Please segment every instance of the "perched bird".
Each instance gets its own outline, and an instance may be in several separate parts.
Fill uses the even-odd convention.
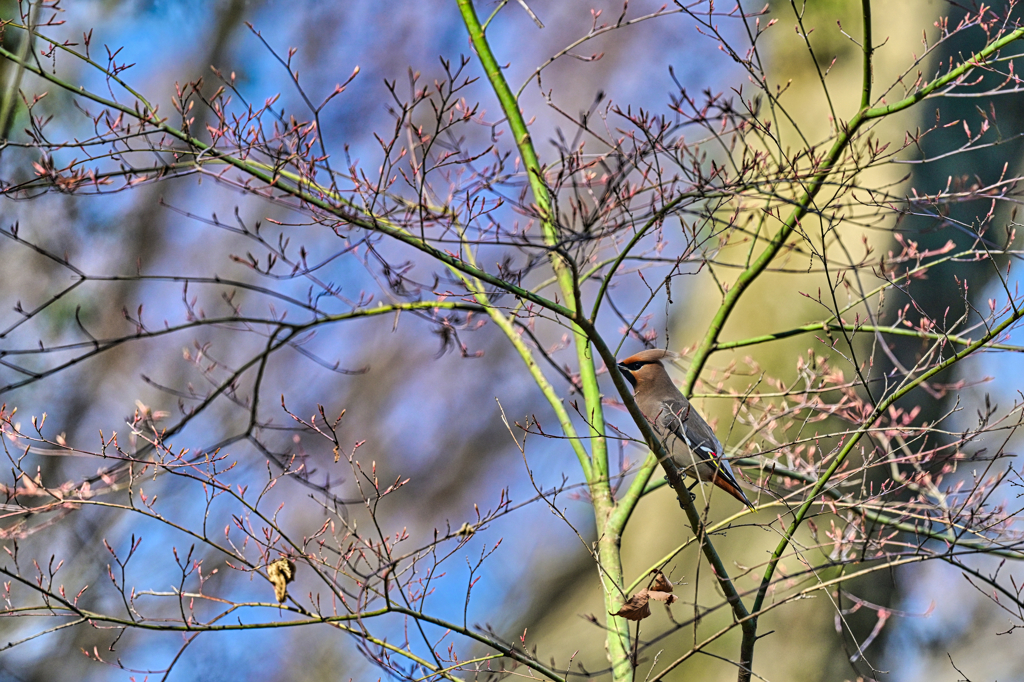
[[[723,447],[710,427],[673,383],[661,361],[676,356],[665,350],[645,350],[620,361],[617,367],[633,388],[638,406],[661,439],[670,459],[668,463],[681,476],[688,475],[702,482],[711,482],[750,508],[754,508],[739,486],[727,460],[723,459]]]

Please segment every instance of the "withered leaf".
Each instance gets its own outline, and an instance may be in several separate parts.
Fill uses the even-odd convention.
[[[610,615],[620,616],[632,621],[639,621],[651,615],[651,611],[648,603],[649,599],[649,593],[647,589],[644,589],[631,596],[629,600],[621,607],[619,611]]]
[[[281,557],[267,566],[267,572],[270,582],[274,585],[275,591],[275,595],[279,603],[283,603],[287,596],[287,584],[294,580],[296,565],[285,557]]]
[[[652,591],[648,591],[648,598],[664,602],[667,604],[672,604],[679,599],[676,595],[666,592]]]
[[[655,580],[649,590],[653,591],[670,593],[673,592],[673,586],[661,570],[656,571]]]
[[[611,615],[620,616],[632,621],[639,621],[651,615],[649,600],[661,601],[669,605],[678,600],[677,596],[673,594],[673,585],[660,570],[653,571],[655,578],[650,588],[643,589],[631,596],[627,602],[621,607],[619,611]]]
[[[653,585],[647,590],[649,599],[665,602],[668,606],[678,600],[677,596],[673,594],[673,586],[661,571],[657,571]]]

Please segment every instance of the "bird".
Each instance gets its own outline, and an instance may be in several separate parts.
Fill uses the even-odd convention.
[[[669,456],[668,462],[663,463],[681,476],[689,475],[701,482],[711,482],[752,510],[755,508],[741,489],[727,460],[723,458],[724,449],[711,428],[674,384],[662,363],[663,359],[676,357],[675,353],[664,350],[653,349],[640,352],[619,361],[617,368],[634,389],[634,396],[638,406],[662,442]]]

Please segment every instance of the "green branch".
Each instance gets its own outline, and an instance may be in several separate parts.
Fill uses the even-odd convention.
[[[824,488],[822,493],[840,504],[838,506],[854,511],[873,523],[921,537],[946,543],[952,547],[958,547],[1017,560],[1024,560],[1024,551],[1008,549],[985,539],[967,540],[955,531],[976,534],[971,529],[956,523],[950,523],[946,532],[933,530],[918,524],[909,522],[877,510],[866,503],[843,501],[844,495],[835,487]],[[772,475],[778,475],[812,484],[818,482],[818,477],[787,467],[774,460],[760,460],[752,458],[731,459],[733,466],[764,468]],[[633,593],[645,580],[649,580],[651,571],[661,568],[687,548],[697,538],[690,538],[673,549],[640,573],[636,579],[628,585],[627,592]],[[740,512],[706,527],[706,532],[710,535],[726,529],[745,512]],[[774,501],[758,505],[759,510],[783,507],[783,502]],[[644,492],[650,492],[665,485],[660,483]]]
[[[693,357],[684,382],[683,393],[690,395],[703,368],[712,354],[718,347],[718,337],[743,294],[785,246],[788,239],[808,212],[814,200],[829,178],[858,131],[867,122],[908,108],[944,86],[954,82],[985,61],[1000,49],[1024,36],[1024,26],[991,43],[961,65],[922,87],[912,95],[896,103],[868,109],[865,104],[841,130],[786,220],[757,258],[742,271],[725,295]],[[756,635],[757,616],[750,619],[751,627],[744,627],[740,656],[739,682],[749,682]],[[790,528],[795,531],[814,498],[861,436],[855,434],[805,502]],[[977,341],[959,354],[926,373],[876,407],[876,414],[919,383],[982,345]],[[765,576],[751,612],[758,613],[776,566],[792,534],[787,532],[769,563]],[[865,88],[870,88],[871,68],[871,44],[865,41]],[[870,41],[870,14],[864,20],[865,40]],[[983,341],[992,341],[992,334],[987,334]],[[869,8],[869,0],[864,0],[864,6]]]
[[[733,609],[736,620],[745,620],[744,630],[753,626],[753,621],[749,620],[750,615],[733,583],[725,566],[710,540],[706,529],[688,491],[677,477],[670,482],[676,492],[680,504],[687,516],[695,537],[699,539],[705,556],[714,571],[716,579]],[[623,403],[641,432],[643,438],[653,453],[648,459],[657,462],[669,461],[670,455],[635,401],[631,387],[618,371],[611,371],[610,375]],[[643,487],[638,490],[634,484],[619,501],[608,524],[621,531],[642,495]],[[615,357],[593,327],[584,328],[590,334],[596,349],[609,367],[615,367]],[[665,469],[671,477],[674,470]]]
[[[870,105],[872,84],[873,80],[873,54],[871,12],[871,0],[862,0],[862,51],[864,56],[862,71],[862,92],[860,109],[867,109]]]
[[[755,345],[816,331],[824,331],[828,333],[832,331],[863,332],[878,333],[940,341],[944,340],[956,345],[969,346],[974,342],[970,339],[961,336],[932,332],[923,332],[908,328],[862,324],[837,323],[826,321],[804,325],[780,332],[762,335],[732,342],[719,342],[714,345],[714,350],[726,350]],[[1019,352],[1024,352],[1024,346],[1006,344],[992,343],[987,348]]]
[[[495,324],[499,327],[525,364],[533,380],[552,408],[567,439],[575,453],[587,481],[592,479],[592,465],[590,457],[577,433],[571,418],[562,401],[536,361],[532,352],[514,325],[516,310],[507,316],[492,304],[477,281],[456,270],[452,270],[485,309]],[[469,263],[475,267],[477,263],[471,246],[463,241],[463,250]]]
[[[759,589],[751,610],[755,614],[760,611],[773,575],[782,556],[813,503],[835,473],[845,462],[847,458],[861,438],[886,411],[893,404],[912,390],[935,375],[945,370],[982,347],[989,341],[1008,329],[1013,324],[1024,316],[1024,311],[1018,310],[983,337],[966,348],[934,366],[913,379],[908,381],[879,403],[858,430],[854,432],[828,468],[818,478],[804,503],[799,507],[769,561]]]
[[[912,95],[896,103],[858,111],[840,132],[803,194],[782,226],[759,256],[738,277],[726,294],[693,357],[684,382],[683,392],[689,396],[704,366],[716,348],[718,337],[742,295],[783,248],[790,236],[807,213],[813,201],[837,166],[839,160],[860,128],[867,122],[908,108],[937,90],[955,81],[985,61],[1000,49],[1024,36],[1024,26],[991,43],[971,58],[943,76],[924,86]]]
[[[3,98],[0,104],[0,142],[5,147],[14,118],[14,111],[20,92],[20,85],[25,69],[23,65],[27,57],[33,41],[33,32],[32,27],[35,23],[42,3],[38,2],[31,6],[31,13],[29,17],[29,24],[26,28],[18,49],[18,56],[21,62],[14,71],[10,86],[3,94]]]
[[[549,247],[552,267],[566,306],[566,312],[557,311],[571,323],[584,404],[583,416],[589,426],[590,454],[590,472],[586,471],[598,533],[598,553],[606,612],[610,614],[617,611],[622,599],[623,573],[620,554],[621,536],[608,522],[615,508],[610,486],[605,422],[600,388],[590,340],[580,327],[582,303],[580,289],[581,280],[575,264],[562,247],[550,192],[525,119],[493,53],[471,0],[456,0],[472,44],[509,125],[531,188],[545,243]],[[630,635],[628,622],[624,618],[607,615],[607,650],[615,681],[632,681],[633,671],[630,659]],[[573,429],[565,434],[572,439],[576,435]]]

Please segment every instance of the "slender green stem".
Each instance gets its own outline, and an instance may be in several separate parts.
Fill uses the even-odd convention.
[[[869,504],[856,502],[843,503],[843,493],[835,487],[823,489],[822,494],[840,503],[841,507],[851,509],[873,523],[905,532],[917,537],[940,541],[952,547],[958,547],[1018,560],[1024,560],[1024,552],[1000,547],[983,539],[967,540],[955,532],[972,533],[970,529],[952,522],[946,532],[928,529],[925,525],[907,522],[873,508]],[[817,482],[818,477],[787,467],[772,460],[762,461],[752,458],[732,459],[733,466],[752,467],[764,467],[774,474],[813,484]],[[646,569],[638,573],[636,579],[627,586],[627,592],[632,594],[645,580],[649,580],[651,571],[660,569],[694,542],[696,538],[690,538],[654,562]],[[742,511],[706,527],[706,532],[710,535],[725,529],[746,512]],[[759,510],[783,507],[782,502],[775,501],[757,506]],[[646,492],[663,487],[666,483],[660,482],[655,486],[650,486]]]
[[[885,334],[933,340],[944,340],[957,345],[968,346],[974,342],[970,339],[961,336],[930,332],[923,332],[908,328],[862,324],[837,323],[828,321],[809,324],[776,333],[762,335],[732,342],[720,342],[715,344],[714,350],[724,350],[745,347],[782,339],[814,331],[826,331],[869,332],[873,333],[878,332]],[[1018,352],[1024,352],[1024,346],[994,343],[987,345],[988,348]]]
[[[86,359],[102,354],[119,346],[144,339],[151,339],[195,328],[211,326],[223,326],[266,325],[279,329],[290,330],[289,339],[302,332],[327,324],[360,318],[407,311],[442,309],[481,311],[481,306],[461,301],[438,301],[434,300],[389,304],[381,304],[372,308],[361,308],[345,313],[321,316],[311,321],[302,323],[288,323],[275,319],[242,317],[204,318],[175,325],[146,330],[145,336],[133,335],[65,344],[47,348],[43,351],[35,348],[5,351],[5,355],[37,355],[44,352],[57,353],[88,348],[88,351],[32,375],[25,379],[0,386],[0,391],[10,391],[53,375]]]
[[[877,571],[884,570],[888,571],[900,566],[922,562],[943,557],[937,554],[917,554],[898,558],[890,558],[886,563],[861,569],[853,573],[842,574],[835,578],[818,582],[792,595],[769,604],[762,613],[770,611],[797,600],[803,599],[812,593],[824,591],[833,586],[852,581]],[[705,652],[707,647],[727,634],[736,624],[729,624],[692,647],[685,653],[656,674],[648,678],[647,682],[660,682],[669,673],[688,659],[699,653]]]
[[[659,209],[655,213],[631,238],[612,263],[608,271],[602,279],[598,293],[594,301],[590,318],[591,322],[595,322],[604,296],[611,281],[618,269],[634,247],[647,233],[654,226],[674,210],[686,197],[679,196],[667,203]]]
[[[754,615],[760,611],[776,568],[791,539],[803,521],[809,510],[837,470],[842,466],[861,438],[871,427],[895,402],[925,381],[948,368],[984,346],[989,341],[1005,331],[1013,324],[1024,316],[1024,311],[1017,311],[976,342],[905,383],[886,398],[880,401],[858,430],[852,434],[831,464],[818,478],[803,504],[799,507],[769,561],[751,611]],[[744,646],[748,644],[745,635]],[[749,645],[753,646],[752,640]]]
[[[972,57],[932,82],[922,87],[911,96],[890,105],[884,105],[872,108],[864,112],[865,119],[871,119],[880,118],[908,108],[929,96],[939,89],[953,83],[977,67],[987,62],[989,58],[1004,47],[1024,37],[1024,27],[1021,27],[990,43]]]
[[[683,385],[683,394],[690,394],[704,366],[715,349],[720,334],[735,307],[744,293],[766,268],[783,247],[806,213],[856,132],[866,119],[863,112],[858,112],[837,137],[818,170],[812,178],[806,190],[782,226],[771,239],[768,245],[739,276],[725,295],[693,357]]]
[[[20,85],[25,69],[23,65],[26,59],[33,40],[33,29],[41,4],[40,0],[30,7],[29,21],[18,49],[18,56],[22,63],[17,65],[11,80],[11,85],[3,95],[3,99],[0,103],[0,142],[6,144],[13,119],[13,112],[20,93]]]
[[[746,608],[721,559],[710,540],[696,507],[682,481],[677,478],[669,481],[677,493],[678,500],[686,515],[696,538],[700,539],[703,553],[714,570],[716,579],[733,609],[737,620],[747,619],[750,613]],[[668,461],[669,454],[635,401],[632,389],[618,371],[611,371],[610,375],[623,402],[653,454],[649,459],[656,461]],[[634,495],[631,489],[626,498],[621,499],[609,521],[609,525],[619,529],[623,528],[640,496],[642,489]],[[590,335],[595,347],[608,366],[614,366],[615,360],[611,350],[592,326],[585,323],[583,329]],[[670,476],[674,472],[666,470]]]
[[[873,53],[871,15],[871,0],[862,0],[862,18],[863,22],[862,41],[862,50],[864,59],[862,70],[862,85],[861,110],[866,109],[870,106],[871,92],[873,80]]]
[[[526,121],[493,53],[471,0],[456,0],[474,48],[510,127],[532,191],[545,243],[550,249],[552,266],[569,314],[558,311],[573,324],[573,337],[577,358],[581,391],[584,399],[584,418],[589,426],[591,471],[586,471],[598,532],[598,555],[607,616],[607,650],[614,680],[624,682],[632,680],[633,670],[630,658],[630,634],[628,620],[614,616],[622,600],[621,534],[607,523],[615,508],[610,486],[604,414],[599,383],[590,340],[579,327],[581,305],[580,281],[576,266],[562,248],[551,196],[544,177],[544,171],[534,147]],[[575,431],[567,431],[566,435],[572,439]]]
[[[525,364],[534,382],[541,391],[554,411],[565,436],[576,455],[587,481],[593,478],[590,456],[584,447],[570,416],[562,401],[536,361],[530,349],[514,325],[514,311],[508,316],[492,304],[479,281],[452,268],[453,273],[462,280],[465,286],[472,291],[475,298],[487,312],[493,321],[505,335]],[[470,245],[463,242],[463,252],[467,261],[472,266],[477,267],[475,255]]]
[[[840,132],[800,198],[782,226],[759,256],[738,277],[723,299],[705,335],[694,354],[683,388],[685,394],[690,394],[704,366],[715,349],[719,335],[743,294],[784,247],[789,237],[806,215],[816,197],[861,126],[867,122],[908,108],[944,86],[952,83],[985,61],[1000,49],[1024,36],[1024,26],[991,43],[959,66],[924,86],[910,96],[896,103],[858,111]]]
[[[908,108],[942,87],[956,81],[1003,47],[1024,36],[1024,26],[994,41],[966,61],[899,102],[870,109],[863,105],[841,130],[785,222],[762,252],[738,277],[726,294],[694,355],[684,383],[683,393],[690,394],[704,366],[718,345],[718,337],[743,294],[784,247],[789,237],[807,214],[814,200],[836,167],[861,126],[867,122]],[[822,477],[798,513],[769,563],[765,576],[751,611],[755,616],[750,619],[751,627],[743,627],[738,682],[749,682],[756,635],[757,614],[762,603],[773,573],[789,540],[820,490],[852,449],[861,436],[854,434],[838,458]],[[980,340],[919,377],[876,407],[876,411],[887,409],[898,396],[983,344]],[[863,78],[870,80],[870,50],[865,53],[867,71]],[[870,41],[870,16],[865,21],[866,41]],[[992,341],[992,334],[985,334],[983,342]],[[874,421],[875,415],[867,425]]]

